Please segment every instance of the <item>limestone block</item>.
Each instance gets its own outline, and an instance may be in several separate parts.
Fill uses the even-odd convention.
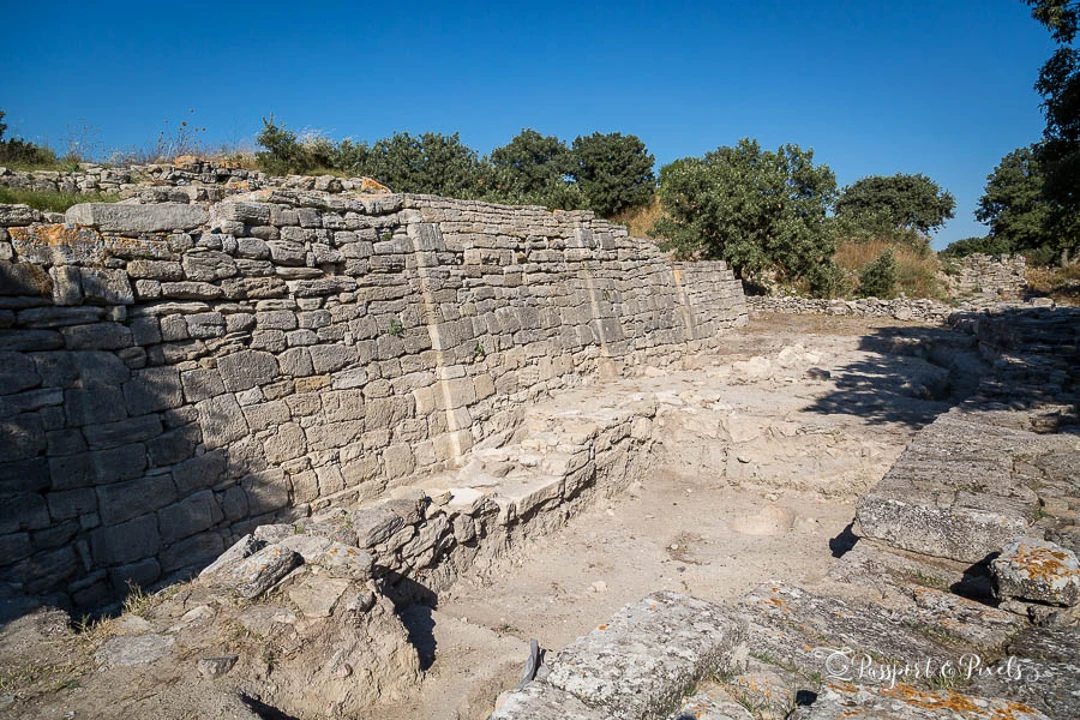
[[[1073,606],[1080,603],[1080,563],[1073,552],[1052,542],[1030,538],[1019,538],[1005,546],[998,557],[991,562],[991,571],[994,582],[995,593],[999,599],[1018,599],[1064,606]]]
[[[232,590],[245,599],[255,599],[266,592],[302,562],[301,555],[279,545],[271,544],[232,564],[218,568],[212,573],[203,575],[210,586],[215,588]]]
[[[232,392],[243,390],[272,381],[278,374],[279,370],[277,361],[271,353],[251,350],[244,350],[218,359],[218,370],[225,388]]]
[[[101,203],[84,203],[73,206],[66,211],[65,216],[68,222],[93,227],[105,232],[146,233],[193,229],[205,224],[210,216],[202,206],[176,203],[164,203],[144,205],[136,205]]]

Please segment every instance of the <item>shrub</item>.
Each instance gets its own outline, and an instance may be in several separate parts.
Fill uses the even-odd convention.
[[[886,299],[895,297],[898,274],[897,264],[891,248],[885,250],[872,262],[864,267],[859,274],[859,295],[863,297],[875,297]]]
[[[815,287],[830,286],[820,266],[829,265],[836,246],[836,233],[826,214],[836,195],[836,179],[827,165],[814,165],[812,151],[788,144],[775,151],[763,151],[757,142],[745,138],[734,147],[722,147],[701,157],[677,160],[661,169],[660,196],[665,216],[657,223],[657,233],[668,239],[665,244],[682,256],[725,259],[745,282],[764,284],[772,278],[782,284],[794,286],[815,273]]]
[[[0,165],[21,169],[25,168],[44,167],[51,168],[58,164],[57,155],[49,148],[18,138],[3,139],[8,126],[2,122],[7,112],[0,110]]]
[[[277,126],[272,114],[269,119],[263,118],[264,127],[255,140],[265,151],[256,153],[256,160],[260,168],[269,173],[277,175],[304,174],[333,167],[335,149],[333,143],[325,138],[313,137],[302,140],[295,133],[284,126]]]
[[[1011,253],[1013,249],[1012,243],[1004,236],[985,236],[983,237],[970,237],[955,241],[949,244],[940,254],[945,257],[964,257],[974,254],[998,255]]]

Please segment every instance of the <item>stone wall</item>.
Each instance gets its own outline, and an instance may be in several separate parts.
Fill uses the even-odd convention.
[[[873,298],[863,298],[851,300],[806,298],[794,296],[752,296],[747,298],[747,304],[752,311],[777,313],[847,315],[857,317],[889,317],[902,320],[921,320],[933,322],[943,322],[957,310],[953,307],[930,299],[913,300],[900,298],[888,300]]]
[[[940,277],[950,296],[964,299],[983,298],[988,301],[1013,300],[1024,297],[1027,286],[1025,275],[1026,261],[1022,255],[1004,255],[994,256],[982,254],[974,254],[961,258],[943,260],[945,271]]]
[[[410,195],[352,196],[271,188],[216,203],[85,204],[71,208],[65,225],[23,206],[0,206],[0,497],[0,587],[90,607],[107,600],[129,580],[144,586],[190,573],[258,524],[302,518],[327,506],[373,499],[419,475],[451,467],[470,447],[499,445],[510,437],[530,403],[553,390],[584,382],[591,373],[629,370],[646,359],[654,364],[715,343],[723,330],[747,322],[741,287],[723,263],[672,264],[653,245],[584,212],[561,213]]]

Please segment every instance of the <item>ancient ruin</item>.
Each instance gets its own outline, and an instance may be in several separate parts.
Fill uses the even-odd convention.
[[[1020,302],[1015,261],[975,260],[959,276],[968,306],[920,302],[749,300],[723,262],[675,263],[653,244],[586,212],[555,212],[407,194],[367,193],[360,179],[275,177],[195,160],[181,165],[63,175],[0,172],[0,183],[120,194],[125,202],[76,204],[64,216],[0,205],[0,661],[0,712],[9,717],[335,717],[728,719],[955,718],[1075,720],[1080,714],[1078,467],[1080,312]]]

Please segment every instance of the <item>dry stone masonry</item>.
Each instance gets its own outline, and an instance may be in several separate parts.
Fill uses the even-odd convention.
[[[724,329],[747,322],[742,290],[724,263],[672,264],[652,245],[584,212],[561,213],[410,195],[355,196],[328,182],[324,190],[269,188],[206,203],[216,186],[235,194],[249,178],[202,166],[164,173],[210,174],[223,183],[144,188],[129,203],[76,205],[62,219],[20,206],[0,206],[0,484],[0,576],[8,592],[42,595],[81,607],[102,604],[131,582],[144,586],[191,574],[260,525],[301,522],[310,515],[384,498],[407,478],[451,469],[466,451],[505,444],[534,400],[589,377],[713,345]],[[445,511],[415,539],[368,519],[352,517],[352,527],[371,530],[361,549],[407,568],[430,562],[447,535],[467,544],[476,528]],[[548,470],[566,493],[566,479],[598,471],[589,455]],[[520,497],[496,513],[526,512],[534,487],[521,480]],[[410,528],[422,518],[397,514]]]

